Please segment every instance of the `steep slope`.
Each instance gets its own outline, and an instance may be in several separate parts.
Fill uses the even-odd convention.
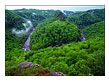
[[[47,17],[42,16],[41,14],[37,15],[34,13],[34,14],[31,12],[17,12],[15,13],[27,19],[30,19],[35,27],[36,25],[37,27],[38,23],[42,22],[42,20],[43,20]]]
[[[14,12],[19,15],[23,17],[31,20],[34,26],[36,26],[45,19],[50,18],[53,16],[54,16],[55,13],[59,11],[60,10],[45,10],[31,9],[15,9],[17,10],[12,10],[12,12]]]
[[[6,75],[32,75],[50,75],[50,72],[61,72],[67,75],[68,76],[104,76],[105,74],[105,43],[104,38],[105,40],[104,33],[104,27],[105,29],[104,20],[104,16],[102,15],[105,13],[98,9],[96,13],[95,14],[95,10],[91,10],[84,12],[78,12],[78,16],[75,12],[72,16],[66,17],[62,14],[64,13],[58,12],[53,18],[49,18],[43,20],[45,21],[40,23],[36,28],[31,37],[31,45],[32,50],[28,51],[21,50],[26,37],[27,36],[23,35],[17,36],[11,32],[13,27],[17,28],[17,26],[12,24],[13,23],[10,19],[6,19],[6,25],[8,21],[9,23],[7,24],[11,24],[14,26],[7,25],[7,29],[5,33],[6,46],[5,57],[5,71]],[[24,64],[21,63],[23,62],[24,63],[25,61],[37,64],[39,64],[41,68],[37,69],[35,66],[28,68],[22,67],[19,72],[18,64],[19,66]],[[86,36],[86,40],[84,41],[78,41],[80,37],[79,34],[78,30],[79,28],[77,27],[81,27]],[[22,13],[31,13],[27,11],[29,10],[24,9]],[[18,16],[18,18],[23,17],[14,12],[10,11]],[[30,14],[27,15],[21,14],[28,18],[30,17],[31,18]],[[15,15],[11,14],[5,17],[7,17],[16,16]],[[72,21],[68,20],[69,17],[74,21]],[[22,27],[18,27],[18,29],[22,29],[24,26]],[[23,21],[18,24],[24,23]],[[24,66],[28,66],[28,63],[27,65]],[[37,11],[35,10],[34,10],[32,11]],[[95,19],[94,20],[94,21],[91,20]],[[14,19],[17,17],[13,18]],[[86,20],[83,19],[88,19]]]
[[[9,10],[5,10],[5,51],[6,49],[5,53],[6,59],[5,57],[6,62],[8,59],[8,61],[12,59],[10,58],[15,54],[11,52],[13,51],[13,50],[17,50],[22,49],[23,44],[26,39],[27,34],[27,33],[30,29],[32,26],[30,21],[25,19],[17,14]],[[10,55],[9,52],[10,52],[12,53]],[[24,34],[25,32],[26,34]],[[20,34],[21,33],[23,34]]]
[[[65,21],[66,18],[64,14],[60,11],[58,12],[54,15],[54,19],[55,18],[61,21]]]
[[[5,28],[7,29],[11,29],[14,28],[21,29],[25,27],[21,24],[25,22],[23,18],[23,17],[20,16],[15,13],[8,10],[5,10],[5,21],[6,19],[5,26],[6,24]]]
[[[92,39],[96,37],[101,37],[101,38],[105,36],[105,25],[104,21],[103,21],[93,24],[92,25],[85,28],[83,30],[86,35],[86,38],[89,39],[89,38]]]
[[[88,26],[97,22],[104,21],[105,17],[105,12],[104,14],[105,10],[106,9],[92,9],[94,10],[89,10],[84,12],[80,12],[74,13],[71,17],[70,15],[67,19],[68,21],[73,23],[79,26],[79,27],[84,28],[84,26]],[[79,14],[79,15],[78,16],[78,14]]]
[[[42,15],[44,17],[48,17],[48,18],[53,16],[56,12],[61,11],[59,10],[44,10],[32,9],[18,9],[14,10],[14,12],[18,13],[16,12],[27,13],[33,13],[35,15]]]

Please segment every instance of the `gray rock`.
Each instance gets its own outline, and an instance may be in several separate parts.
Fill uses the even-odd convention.
[[[64,76],[64,74],[60,72],[50,72],[50,76]]]
[[[33,65],[33,63],[31,62],[23,62],[19,64],[18,67],[21,68],[21,66],[28,67]]]

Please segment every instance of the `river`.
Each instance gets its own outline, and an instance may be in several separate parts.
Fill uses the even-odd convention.
[[[28,32],[32,27],[32,30],[28,36],[28,37],[24,44],[22,48],[23,49],[26,51],[30,51],[30,38],[32,34],[32,33],[35,29],[35,27],[33,27],[32,23],[29,19],[25,19],[26,23],[23,23],[23,24],[27,31],[25,32]]]
[[[32,34],[32,33],[35,29],[34,27],[33,29],[29,35],[22,48],[23,49],[26,51],[30,51],[30,38]]]
[[[29,35],[22,48],[23,49],[26,51],[30,51],[30,38],[32,34],[32,33],[35,29],[34,27],[33,29]],[[81,34],[82,38],[81,39],[83,42],[86,38],[85,37],[85,35],[82,30],[79,30]]]
[[[26,51],[30,51],[30,38],[32,34],[35,29],[35,27],[31,27],[33,28],[27,39],[24,44],[22,48],[23,49]],[[85,37],[85,35],[81,29],[79,29],[80,32],[82,37],[81,39],[83,42],[86,38]],[[30,22],[30,24],[31,24],[31,23]]]
[[[83,42],[86,38],[85,37],[85,35],[81,29],[79,30],[80,32],[82,37],[81,39]]]

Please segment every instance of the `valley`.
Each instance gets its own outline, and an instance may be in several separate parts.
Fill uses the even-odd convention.
[[[85,11],[75,11],[77,12],[70,11],[64,10],[66,11],[56,10],[49,10],[29,9],[18,9],[14,10],[5,10],[5,75],[8,76],[104,76],[105,74],[105,22],[105,9],[92,9]]]

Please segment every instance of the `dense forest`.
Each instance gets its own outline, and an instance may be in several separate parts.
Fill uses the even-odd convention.
[[[104,76],[105,74],[105,9],[93,9],[85,11],[79,11],[75,12],[71,11],[49,10],[28,9],[17,9],[15,10],[5,10],[5,72],[6,76],[56,76],[60,75],[71,76]],[[30,51],[22,49],[24,45],[27,40],[29,40],[29,45]]]

